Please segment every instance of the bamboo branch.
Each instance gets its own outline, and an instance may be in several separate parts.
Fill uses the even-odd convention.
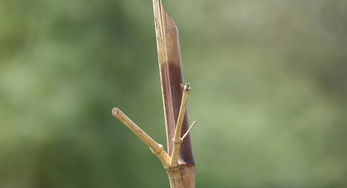
[[[182,97],[181,104],[177,120],[175,132],[173,140],[174,145],[173,146],[173,151],[171,156],[170,167],[174,167],[178,166],[178,156],[180,151],[180,147],[182,142],[181,135],[184,117],[186,112],[187,100],[191,89],[189,84],[185,84],[183,88],[183,93]]]
[[[169,155],[164,150],[163,146],[155,141],[146,133],[138,126],[127,116],[119,109],[117,108],[113,108],[112,111],[112,115],[119,120],[125,125],[136,135],[151,149],[152,153],[156,155],[160,160],[165,168],[168,168],[170,159]]]

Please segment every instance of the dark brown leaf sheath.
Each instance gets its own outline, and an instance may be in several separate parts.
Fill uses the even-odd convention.
[[[155,20],[155,24],[157,47],[159,63],[160,75],[164,108],[165,119],[167,139],[168,149],[170,156],[172,152],[173,142],[172,142],[175,130],[176,122],[178,116],[182,95],[182,90],[180,85],[183,83],[182,68],[179,40],[177,27],[162,5],[161,0],[153,0]],[[184,140],[181,146],[179,165],[194,166],[190,136],[188,135]],[[187,114],[185,114],[183,125],[182,134],[184,134],[188,128]]]

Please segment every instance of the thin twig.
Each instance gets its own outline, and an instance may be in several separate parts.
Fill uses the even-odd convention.
[[[136,135],[142,140],[161,161],[162,162],[164,167],[167,168],[169,165],[170,157],[164,149],[162,145],[158,143],[154,140],[145,132],[138,126],[127,116],[119,109],[117,108],[113,108],[112,111],[112,115],[119,120],[125,125]]]
[[[196,123],[196,121],[194,121],[190,126],[189,128],[186,132],[182,137],[181,140],[183,141],[185,138],[189,133],[193,127]]]

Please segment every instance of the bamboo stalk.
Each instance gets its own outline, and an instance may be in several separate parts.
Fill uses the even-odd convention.
[[[183,96],[181,85],[183,82],[182,68],[178,30],[174,22],[167,12],[163,5],[161,0],[153,0],[153,5],[156,37],[160,75],[163,102],[168,146],[168,152],[171,157],[170,166],[172,169],[168,171],[168,174],[171,188],[195,188],[195,163],[193,158],[192,149],[188,128],[188,119],[185,110],[185,98],[185,94],[183,89]],[[185,138],[182,142],[181,135],[182,132],[186,132]],[[177,135],[175,141],[174,141],[175,131]],[[179,111],[184,107],[184,111]],[[180,154],[177,156],[177,151]]]
[[[175,24],[163,6],[161,0],[153,0],[154,14],[156,36],[159,66],[163,101],[164,107],[165,122],[166,128],[168,148],[168,154],[172,153],[173,144],[172,140],[174,136],[176,121],[178,116],[182,95],[182,91],[181,84],[183,84],[182,68],[180,50],[178,31]],[[193,156],[191,146],[190,136],[189,134],[182,144],[180,155],[180,163],[190,165],[194,165]],[[188,119],[186,114],[182,126],[184,132],[186,132],[188,128]]]
[[[188,128],[188,122],[186,110],[188,96],[191,89],[189,84],[183,85],[182,67],[181,60],[179,40],[177,27],[163,6],[161,0],[153,0],[154,15],[157,47],[161,85],[165,119],[166,135],[168,147],[168,153],[164,150],[163,146],[155,141],[118,108],[113,108],[112,115],[119,120],[125,125],[147,145],[151,150],[153,154],[159,158],[167,172],[171,188],[195,188],[195,164],[193,159],[191,143],[189,133],[195,122]]]

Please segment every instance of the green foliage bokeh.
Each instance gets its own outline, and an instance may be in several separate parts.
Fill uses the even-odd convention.
[[[274,1],[270,0],[260,1],[225,0],[177,1],[163,0],[180,30],[182,58],[184,63],[185,80],[190,82],[193,88],[189,104],[189,119],[199,121],[191,134],[197,168],[197,187],[347,187],[347,111],[346,107],[347,83],[347,2],[343,0]],[[0,188],[147,187],[168,187],[167,177],[160,163],[134,135],[111,116],[111,107],[118,106],[160,143],[165,143],[165,132],[157,60],[151,1],[105,0],[96,1],[70,0],[0,0]]]

